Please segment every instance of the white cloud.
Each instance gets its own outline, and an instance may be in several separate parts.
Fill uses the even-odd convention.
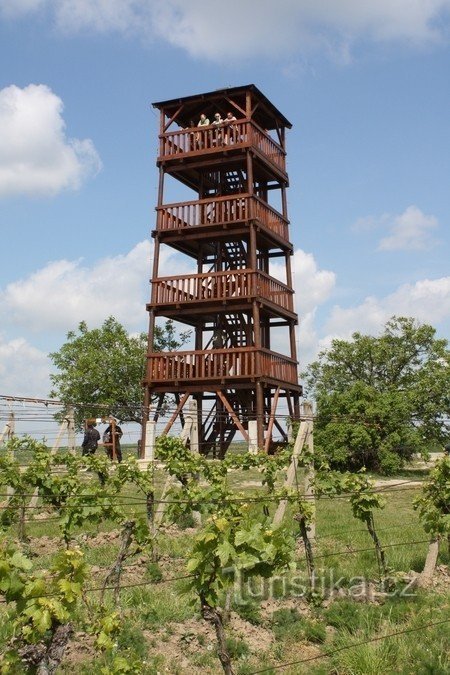
[[[51,366],[47,353],[54,349],[57,338],[63,341],[63,335],[76,327],[81,320],[85,320],[90,328],[100,326],[108,316],[113,315],[132,333],[147,329],[147,316],[145,305],[150,295],[149,279],[151,267],[152,246],[149,241],[142,241],[126,254],[102,259],[89,266],[78,260],[74,261],[62,260],[52,262],[28,277],[9,284],[4,290],[0,290],[0,325],[10,333],[20,331],[21,336],[8,341],[0,333],[0,370],[1,394],[21,396],[46,397],[51,389],[49,378]],[[185,266],[192,263],[175,252],[168,250],[162,252],[160,258],[160,275],[169,275],[175,268],[178,274],[196,271]],[[29,337],[32,333],[41,333],[41,339],[48,340],[49,346],[45,353],[30,344]]]
[[[23,338],[14,339],[10,341],[4,341],[0,335],[0,373],[1,389],[0,394],[4,395],[27,396],[47,396],[50,388],[49,375],[50,365],[47,355],[31,345]]]
[[[32,84],[22,89],[13,85],[0,90],[0,197],[19,194],[52,195],[64,189],[78,189],[85,179],[97,173],[101,167],[101,162],[91,140],[69,139],[65,133],[65,123],[62,116],[63,108],[63,101],[46,86]]]
[[[413,284],[403,284],[391,294],[379,299],[370,295],[360,305],[350,308],[334,307],[326,326],[327,335],[321,340],[321,346],[327,346],[333,337],[348,338],[354,330],[371,334],[378,332],[384,323],[393,315],[412,316],[419,320],[433,325],[450,319],[450,276],[432,280],[426,279],[418,281]]]
[[[91,267],[85,266],[81,260],[74,261],[62,260],[53,262],[24,279],[10,283],[0,296],[0,306],[10,322],[21,326],[29,330],[43,332],[74,329],[82,319],[91,326],[100,325],[107,316],[113,315],[120,321],[130,326],[137,326],[145,317],[145,281],[149,275],[149,260],[150,250],[148,242],[142,242],[136,246],[127,254],[100,260]]]
[[[114,316],[130,330],[140,330],[146,328],[146,315],[145,306],[150,294],[148,281],[151,268],[151,249],[149,241],[142,241],[126,254],[102,259],[89,266],[85,265],[82,260],[62,260],[51,262],[28,277],[11,283],[0,294],[0,308],[4,321],[35,332],[67,331],[76,327],[81,320],[85,320],[90,327],[99,326],[109,314]],[[177,274],[182,274],[184,263],[175,251],[166,251],[161,257],[161,275],[165,274],[164,270],[177,268]]]
[[[334,289],[336,281],[336,276],[334,272],[327,270],[320,270],[312,254],[306,252],[301,249],[296,249],[291,259],[296,312],[299,316],[299,325],[297,331],[297,345],[298,355],[302,368],[315,357],[318,340],[315,323],[317,309],[329,299]],[[284,281],[284,263],[276,263],[271,265],[270,271],[273,276]],[[284,353],[289,353],[287,333],[284,340],[279,342],[274,348]]]
[[[280,0],[276,3],[271,0],[229,0],[225,3],[221,0],[189,0],[74,0],[13,0],[6,0],[6,12],[22,13],[44,7],[52,10],[55,22],[60,29],[71,32],[86,29],[102,32],[113,31],[149,37],[152,33],[170,43],[185,50],[193,56],[217,60],[236,60],[243,57],[259,57],[263,55],[277,55],[285,59],[287,54],[305,53],[318,49],[342,62],[351,60],[351,47],[360,40],[379,42],[407,42],[411,44],[438,42],[444,39],[446,14],[450,6],[450,0],[338,0]]]
[[[435,243],[430,232],[438,227],[438,221],[436,217],[424,214],[418,207],[411,204],[402,214],[391,219],[388,223],[390,234],[382,239],[379,244],[378,249],[390,251],[395,250],[421,250],[429,248]]]
[[[117,32],[128,34],[142,33],[149,34],[151,29],[151,11],[153,2],[138,0],[70,0],[54,0],[54,7],[56,22],[59,28],[68,33],[88,29],[102,33]]]
[[[297,248],[291,258],[291,263],[297,312],[302,315],[312,311],[319,305],[326,301],[329,297],[335,285],[336,279],[335,273],[331,271],[319,269],[313,255]],[[284,281],[285,275],[285,267],[284,263],[272,263],[270,269],[271,275]]]
[[[0,16],[4,16],[7,18],[15,18],[38,10],[45,7],[47,0],[2,0],[0,6]]]

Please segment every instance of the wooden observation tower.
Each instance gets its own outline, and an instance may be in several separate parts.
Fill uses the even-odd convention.
[[[149,349],[145,379],[146,409],[155,396],[175,393],[176,407],[172,420],[178,415],[183,419],[183,407],[190,396],[197,404],[200,453],[214,451],[222,458],[237,432],[254,447],[269,449],[273,433],[280,439],[287,439],[287,418],[298,419],[301,390],[298,380],[295,332],[297,316],[294,310],[291,265],[292,247],[289,238],[286,191],[288,186],[286,167],[285,130],[292,125],[255,86],[251,84],[152,104],[160,113],[159,151],[158,155],[159,183],[151,285],[151,299],[147,306],[149,314]],[[158,353],[152,351],[155,320],[159,317],[173,319],[192,329],[193,342],[191,350]],[[174,269],[162,269],[162,247],[170,247],[186,257],[183,268],[193,270],[188,274],[176,274]],[[203,113],[212,124],[197,126]],[[216,112],[224,121],[214,125]]]

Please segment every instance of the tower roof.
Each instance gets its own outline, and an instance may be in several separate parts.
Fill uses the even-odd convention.
[[[279,126],[291,128],[292,124],[287,119],[254,84],[250,84],[237,87],[232,87],[194,95],[153,103],[153,107],[165,112],[169,118],[173,117],[180,126],[187,127],[191,120],[197,121],[203,112],[212,119],[215,112],[220,112],[224,117],[230,109],[237,118],[245,117],[246,101],[246,93],[250,91],[252,98],[252,117],[258,125],[267,130],[271,130]]]

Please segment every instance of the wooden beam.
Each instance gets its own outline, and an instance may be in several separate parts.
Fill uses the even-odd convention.
[[[218,390],[217,395],[229,413],[233,420],[236,426],[242,434],[247,442],[249,441],[249,436],[247,432],[242,425],[237,417],[230,404],[225,396],[222,391]]]
[[[252,108],[251,112],[251,116],[252,118],[254,114],[257,109],[260,105],[260,102],[257,102],[255,106]]]
[[[274,424],[275,414],[278,402],[280,391],[280,387],[277,387],[272,403],[267,433],[264,450],[267,454],[269,450],[272,433]]]
[[[229,98],[227,97],[225,97],[225,99],[228,103],[242,113],[243,117],[246,117],[246,111],[236,103]]]
[[[172,426],[187,400],[189,396],[189,392],[186,392],[179,403],[175,411],[164,429],[162,433],[162,435],[166,435],[168,433]]]
[[[284,440],[287,441],[288,439],[286,431],[283,428],[276,418],[275,417],[274,424],[280,432],[282,435]]]
[[[153,419],[154,422],[157,422],[159,417],[160,412],[164,403],[164,397],[165,399],[164,393],[160,393],[158,397],[158,400],[155,413]]]
[[[184,106],[184,104],[182,104],[173,115],[169,120],[164,126],[164,131],[168,131],[167,130],[172,123],[176,118],[177,116],[182,110]]]

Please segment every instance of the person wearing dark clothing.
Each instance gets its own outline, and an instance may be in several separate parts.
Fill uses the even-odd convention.
[[[116,424],[110,424],[105,431],[103,435],[103,441],[106,447],[107,454],[109,459],[113,460],[113,446],[118,463],[122,462],[122,455],[120,443],[120,440],[123,434],[120,426]],[[114,433],[114,439],[112,438]],[[113,444],[113,439],[114,441],[114,447]]]
[[[82,448],[82,456],[90,455],[94,454],[98,446],[98,442],[100,439],[100,434],[93,424],[88,424],[85,432],[83,441],[81,446]]]

